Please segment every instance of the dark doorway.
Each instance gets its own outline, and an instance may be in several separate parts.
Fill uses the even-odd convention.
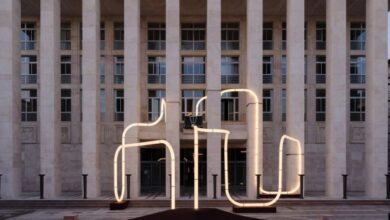
[[[190,148],[182,148],[180,151],[180,196],[187,196],[191,198],[193,195],[194,187],[193,189],[194,183],[194,169],[193,155],[194,149]],[[206,180],[207,172],[207,152],[206,148],[199,148],[199,196],[206,196],[206,192],[207,178]]]
[[[229,182],[229,191],[232,196],[246,196],[246,148],[232,148],[228,150],[228,160]],[[224,168],[224,152],[222,148],[221,159],[221,177],[222,195],[225,195]]]
[[[146,196],[154,197],[161,196],[165,196],[165,179],[166,181],[165,172],[166,174],[165,168],[166,164],[165,155],[165,148],[141,148],[140,152],[141,154],[141,195]]]

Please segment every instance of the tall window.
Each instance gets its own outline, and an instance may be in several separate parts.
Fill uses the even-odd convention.
[[[351,23],[350,36],[350,42],[351,50],[365,50],[366,36],[366,24],[363,22],[353,22]]]
[[[197,101],[205,95],[205,94],[204,90],[183,90],[182,93],[182,120],[184,120],[184,116],[188,115],[195,114],[196,109],[196,105]],[[205,106],[203,102],[200,106],[199,111],[200,114],[203,115],[205,111]]]
[[[263,84],[272,84],[273,80],[273,56],[263,56]]]
[[[363,84],[365,83],[366,69],[366,60],[365,56],[351,56],[350,61],[350,83],[357,84]]]
[[[118,89],[114,90],[114,98],[115,102],[114,113],[114,121],[123,121],[124,119],[124,90],[122,89]]]
[[[284,84],[286,83],[287,73],[287,58],[284,54],[281,58],[281,67],[282,83]]]
[[[326,48],[326,23],[324,22],[317,22],[316,25],[316,49],[319,50],[325,50]]]
[[[221,61],[221,83],[224,84],[238,84],[239,82],[239,57],[231,56],[222,56]]]
[[[316,121],[325,121],[326,117],[326,90],[324,89],[317,89],[316,92]]]
[[[71,84],[71,56],[61,56],[61,83],[64,84]]]
[[[105,24],[106,23],[102,22],[100,24],[100,49],[103,50],[105,49]]]
[[[205,57],[182,57],[182,83],[185,84],[201,84],[205,83]]]
[[[287,29],[286,22],[283,22],[282,25],[282,50],[286,50],[287,46]]]
[[[21,84],[36,84],[37,82],[37,57],[35,56],[22,56],[21,59]]]
[[[31,22],[22,22],[21,25],[21,32],[20,36],[21,46],[21,50],[35,50],[37,37],[36,34],[36,27],[35,23]]]
[[[221,120],[224,121],[238,121],[239,119],[239,97],[238,92],[233,92],[229,93],[226,93],[222,95],[221,104]]]
[[[106,69],[105,71],[106,64],[106,60],[105,56],[101,56],[100,59],[100,69],[99,67],[100,71],[99,69],[100,75],[100,83],[103,84],[105,83],[105,77]]]
[[[350,121],[365,121],[365,90],[363,89],[354,89],[350,90]]]
[[[271,22],[265,22],[263,25],[263,49],[266,50],[272,50],[273,48],[273,23]]]
[[[124,28],[123,23],[114,23],[114,49],[117,50],[123,50],[124,46]]]
[[[63,23],[61,23],[61,50],[70,50],[71,48],[71,23],[67,22]]]
[[[316,83],[318,84],[322,84],[326,83],[326,56],[316,56]]]
[[[286,121],[287,104],[287,98],[286,100],[287,94],[286,89],[282,89],[282,95],[281,93],[282,97],[281,102],[282,102],[281,105],[282,109],[281,107],[282,115],[282,121]]]
[[[166,76],[166,68],[165,57],[161,56],[151,56],[149,57],[148,58],[148,83],[153,84],[165,84]]]
[[[166,31],[165,24],[163,23],[149,23],[148,26],[148,50],[165,50],[166,36]]]
[[[37,121],[37,90],[35,89],[23,89],[21,92],[21,121]]]
[[[239,50],[239,32],[240,30],[239,23],[222,23],[221,28],[221,49],[224,50]]]
[[[272,121],[272,90],[270,89],[267,89],[263,90],[263,121]]]
[[[123,84],[124,78],[124,60],[123,56],[115,56],[114,59],[114,84]]]
[[[100,117],[101,121],[104,121],[105,120],[106,106],[106,93],[105,89],[100,89]]]
[[[165,90],[149,90],[148,93],[148,120],[151,121],[155,121],[159,116],[161,112],[160,111],[162,98],[165,98],[166,94],[165,95]]]
[[[182,24],[181,27],[182,48],[182,50],[205,50],[205,37],[206,35],[205,24]]]
[[[71,121],[71,90],[69,89],[61,89],[61,121]]]

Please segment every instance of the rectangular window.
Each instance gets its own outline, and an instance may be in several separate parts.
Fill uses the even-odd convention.
[[[271,22],[265,22],[263,25],[263,50],[272,50],[273,48],[273,23]]]
[[[205,57],[182,57],[182,83],[185,84],[204,84],[205,82]]]
[[[316,56],[316,83],[319,84],[325,84],[326,82],[326,56]]]
[[[181,27],[182,48],[182,50],[205,50],[205,39],[206,33],[205,24],[201,23],[197,24],[182,24]]]
[[[100,83],[103,84],[105,83],[105,77],[106,69],[105,71],[106,64],[106,60],[105,56],[101,56],[100,59],[100,66],[99,70],[100,74]]]
[[[204,90],[183,90],[182,93],[182,120],[184,120],[184,116],[193,115],[195,115],[196,109],[196,104],[198,100],[204,96],[205,96],[205,94]],[[200,105],[199,110],[200,115],[203,115],[205,112],[205,107],[204,102]]]
[[[69,89],[61,89],[61,121],[71,121],[71,90]]]
[[[325,121],[326,117],[326,90],[324,89],[317,89],[316,92],[316,120],[317,122],[321,121]]]
[[[122,89],[117,89],[115,90],[114,91],[114,99],[115,103],[114,112],[114,121],[124,121],[124,90]]]
[[[226,93],[222,95],[221,104],[221,120],[224,121],[238,121],[239,119],[239,97],[238,92],[233,92],[229,93]]]
[[[324,22],[317,22],[316,25],[316,49],[319,50],[325,50],[326,48],[326,23]]]
[[[240,28],[239,23],[222,23],[221,28],[221,49],[224,50],[239,50],[239,41],[240,37],[239,36]]]
[[[148,26],[148,50],[165,50],[166,38],[166,31],[165,24],[163,23],[149,23]]]
[[[281,105],[282,109],[281,107],[282,115],[282,121],[286,121],[286,115],[287,109],[286,111],[287,107],[287,102],[286,97],[287,99],[287,94],[286,89],[282,89],[282,93],[281,96],[282,94],[281,103],[282,101]]]
[[[272,93],[273,91],[269,89],[265,89],[264,91],[263,89],[263,121],[272,121]]]
[[[103,50],[105,49],[105,24],[106,23],[102,22],[100,24],[100,49]]]
[[[287,48],[287,29],[286,22],[283,22],[282,25],[282,50],[286,50]]]
[[[366,26],[365,22],[353,22],[351,23],[350,36],[350,44],[351,50],[365,50],[366,36]]]
[[[105,120],[106,106],[106,93],[105,89],[100,89],[100,117],[101,121],[104,121]]]
[[[273,82],[273,71],[274,73],[273,66],[273,56],[263,56],[263,84],[272,84]]]
[[[354,89],[350,90],[350,121],[365,121],[365,90],[363,89]]]
[[[70,50],[71,48],[71,23],[67,22],[63,22],[65,23],[61,23],[61,50]]]
[[[21,121],[37,121],[37,90],[35,89],[25,89],[21,90]]]
[[[165,57],[161,56],[151,56],[149,57],[148,58],[148,83],[151,84],[165,84],[166,76],[166,68]]]
[[[71,84],[71,56],[61,56],[61,83],[64,84]]]
[[[161,104],[162,99],[165,98],[166,94],[165,95],[165,90],[149,90],[148,93],[148,120],[150,121],[154,121],[158,118],[160,114]]]
[[[80,49],[81,51],[82,49],[82,43],[83,37],[83,33],[82,29],[83,31],[82,22],[80,22],[79,31],[80,39],[79,37],[80,43],[79,41]]]
[[[365,83],[366,69],[366,60],[365,56],[351,56],[350,61],[350,83],[355,84],[363,84]]]
[[[124,78],[124,57],[122,56],[115,56],[114,59],[114,84],[123,84]]]
[[[121,23],[115,22],[114,25],[114,50],[123,50],[124,46],[124,26],[122,22]]]
[[[36,27],[35,23],[31,22],[22,22],[21,25],[21,31],[20,38],[21,46],[21,50],[35,50],[37,37],[36,34]]]
[[[20,62],[21,68],[21,84],[36,84],[37,82],[37,57],[35,56],[21,56],[21,64]]]
[[[239,57],[231,56],[222,56],[221,61],[221,83],[224,84],[238,84],[239,82]]]
[[[284,54],[281,58],[281,67],[282,83],[284,84],[286,83],[287,73],[287,58]]]

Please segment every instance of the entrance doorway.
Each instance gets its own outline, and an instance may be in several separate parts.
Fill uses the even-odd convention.
[[[140,148],[141,160],[141,174],[140,172],[141,180],[141,195],[151,197],[165,196],[165,183],[166,177],[165,175],[166,171],[165,148]]]
[[[194,167],[193,154],[194,150],[191,148],[182,148],[180,151],[180,196],[188,196],[190,199],[193,195],[194,187]],[[206,196],[206,190],[207,178],[206,180],[207,172],[207,152],[206,148],[199,148],[199,196]]]
[[[228,151],[228,168],[229,180],[228,178],[229,184],[229,191],[232,196],[246,196],[246,148],[229,148]],[[225,179],[224,170],[224,153],[222,148],[221,159],[221,177],[222,195],[225,195],[225,183],[224,177]]]

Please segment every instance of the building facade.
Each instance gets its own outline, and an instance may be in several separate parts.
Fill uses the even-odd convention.
[[[70,195],[80,195],[82,190],[82,174],[88,174],[87,193],[89,198],[96,198],[102,195],[113,195],[113,164],[114,152],[121,142],[122,130],[131,123],[153,121],[158,117],[162,98],[167,101],[166,121],[153,127],[132,130],[126,138],[127,143],[158,139],[167,139],[174,146],[177,172],[176,187],[178,197],[190,197],[193,191],[193,131],[183,128],[183,117],[194,112],[196,101],[207,94],[208,99],[201,107],[205,127],[231,130],[229,142],[229,181],[233,195],[245,198],[256,198],[256,174],[261,174],[263,188],[276,190],[279,140],[284,133],[297,138],[304,144],[305,194],[314,196],[342,197],[342,174],[348,174],[348,194],[373,198],[384,198],[386,194],[385,175],[388,171],[387,15],[389,2],[383,0],[155,0],[0,0],[0,67],[0,153],[1,197],[16,198],[27,195],[39,195],[39,174],[45,174],[45,198],[59,198]],[[149,148],[127,150],[126,174],[131,174],[131,198],[169,197],[169,156],[162,145]],[[217,197],[223,198],[222,150],[221,137],[209,134],[200,137],[200,195],[213,198],[213,175],[216,175]],[[220,97],[220,90],[232,88],[249,88],[260,97],[260,161],[253,156],[254,104],[245,94],[231,93]],[[284,189],[290,189],[298,180],[297,150],[289,145],[284,156]],[[259,163],[260,170],[255,173],[254,163]]]

